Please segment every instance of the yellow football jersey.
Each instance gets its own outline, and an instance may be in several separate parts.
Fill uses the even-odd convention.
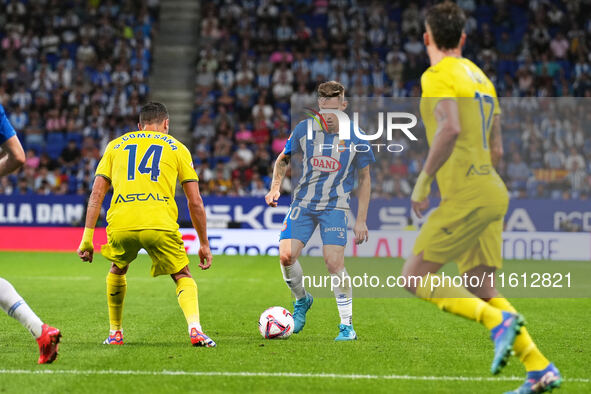
[[[434,111],[438,102],[446,98],[455,100],[458,105],[461,127],[453,152],[447,161],[437,172],[436,177],[443,200],[456,201],[467,206],[479,206],[507,202],[508,192],[502,180],[493,167],[489,147],[490,143],[489,139],[494,115],[501,113],[495,88],[483,72],[473,63],[466,58],[445,57],[437,64],[427,69],[421,78],[422,94],[420,107],[421,115],[425,125],[428,142],[431,144],[437,130],[437,122]]]
[[[97,168],[96,175],[109,179],[113,187],[113,195],[107,218],[109,231],[153,229],[178,231],[178,210],[174,199],[177,177],[181,183],[198,180],[189,150],[180,142],[168,134],[150,131],[136,131],[125,134],[109,143]]]

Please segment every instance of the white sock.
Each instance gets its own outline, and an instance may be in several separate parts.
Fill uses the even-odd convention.
[[[341,324],[348,325],[352,325],[352,294],[351,279],[344,267],[342,270],[331,275],[332,283],[339,284],[339,286],[335,286],[333,289],[341,322]]]
[[[41,337],[43,323],[31,309],[10,283],[4,279],[0,277],[0,307],[10,316],[17,320],[36,338]]]
[[[192,328],[196,328],[198,332],[203,332],[200,323],[191,323],[188,327],[188,331],[190,335],[191,333]]]
[[[297,259],[292,265],[286,266],[280,264],[284,279],[286,283],[291,290],[296,300],[302,299],[306,296],[306,292],[303,285],[303,274],[302,267]]]

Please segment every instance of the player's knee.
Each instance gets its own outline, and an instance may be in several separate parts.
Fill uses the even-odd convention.
[[[4,309],[6,312],[13,305],[15,301],[17,301],[20,297],[12,285],[6,280],[0,277],[0,309]]]
[[[417,278],[419,278],[419,272],[415,269],[416,265],[412,263],[412,261],[408,260],[403,266],[401,274],[403,278],[404,288],[408,291],[414,294],[416,290],[418,284]]]
[[[325,263],[328,270],[331,274],[334,273],[340,272],[344,267],[344,259],[339,256],[326,256],[325,259]]]
[[[493,296],[487,292],[477,288],[469,287],[468,286],[467,290],[476,297],[486,302],[490,301],[490,299],[494,297]]]
[[[414,270],[414,265],[407,261],[403,266],[402,268],[401,275],[402,276],[406,279],[407,279],[413,276],[417,275],[417,273],[415,269]]]
[[[415,294],[417,289],[417,281],[415,280],[416,276],[412,275],[403,275],[404,279],[404,289],[411,293]]]
[[[13,286],[8,281],[3,278],[0,277],[0,295],[6,293],[7,293],[13,289]]]
[[[292,265],[295,260],[292,255],[291,251],[280,251],[280,256],[279,254],[280,259],[280,263],[284,266],[287,266]]]
[[[489,300],[499,295],[495,287],[491,287],[484,284],[477,285],[473,286],[470,285],[470,279],[468,279],[466,286],[465,286],[470,293],[486,302],[491,301]]]
[[[110,271],[112,273],[118,275],[125,275],[128,269],[128,265],[126,266],[122,269],[113,263],[112,264]]]
[[[176,282],[181,278],[186,277],[191,278],[192,276],[189,269],[188,265],[186,266],[178,272],[170,275],[172,279]]]

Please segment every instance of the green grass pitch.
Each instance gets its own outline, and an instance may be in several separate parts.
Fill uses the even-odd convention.
[[[269,306],[280,305],[291,309],[290,293],[283,282],[276,257],[215,256],[211,270],[199,271],[193,255],[191,267],[199,287],[201,318],[204,329],[219,344],[215,349],[194,348],[190,346],[182,313],[176,301],[174,284],[169,277],[150,278],[148,256],[141,256],[130,267],[123,323],[126,343],[122,348],[101,345],[108,332],[105,284],[108,263],[99,255],[91,265],[80,262],[74,254],[2,252],[0,256],[0,275],[10,281],[44,321],[61,328],[63,335],[59,358],[53,365],[36,365],[37,345],[30,335],[14,320],[0,314],[0,393],[135,392],[309,392],[498,393],[520,386],[525,371],[515,357],[498,378],[489,375],[492,344],[485,329],[478,324],[441,312],[426,302],[410,298],[357,298],[354,302],[354,323],[360,340],[350,343],[336,343],[332,340],[337,333],[338,318],[334,298],[316,298],[303,331],[287,340],[268,341],[261,338],[257,329],[258,315]],[[560,369],[565,379],[561,391],[567,393],[591,392],[591,371],[591,299],[523,299],[512,300],[516,308],[527,317],[529,330],[540,348]],[[399,273],[400,261],[392,262],[393,273]]]

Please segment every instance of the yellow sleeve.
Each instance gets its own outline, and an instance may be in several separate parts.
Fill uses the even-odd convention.
[[[435,71],[429,68],[422,76],[421,79],[422,97],[447,98],[456,98],[457,96],[456,92],[453,86],[452,76],[440,69]]]
[[[499,115],[502,113],[496,90],[492,82],[490,82],[493,93],[494,107],[493,114],[495,115]]]
[[[112,147],[112,143],[109,143],[106,148],[104,153],[97,167],[95,174],[97,176],[102,176],[106,178],[110,181],[112,181],[112,154],[113,150]]]
[[[178,178],[180,183],[182,184],[189,181],[198,181],[198,177],[194,169],[193,165],[193,161],[189,151],[185,146],[181,146],[179,150],[177,155],[178,159]]]

